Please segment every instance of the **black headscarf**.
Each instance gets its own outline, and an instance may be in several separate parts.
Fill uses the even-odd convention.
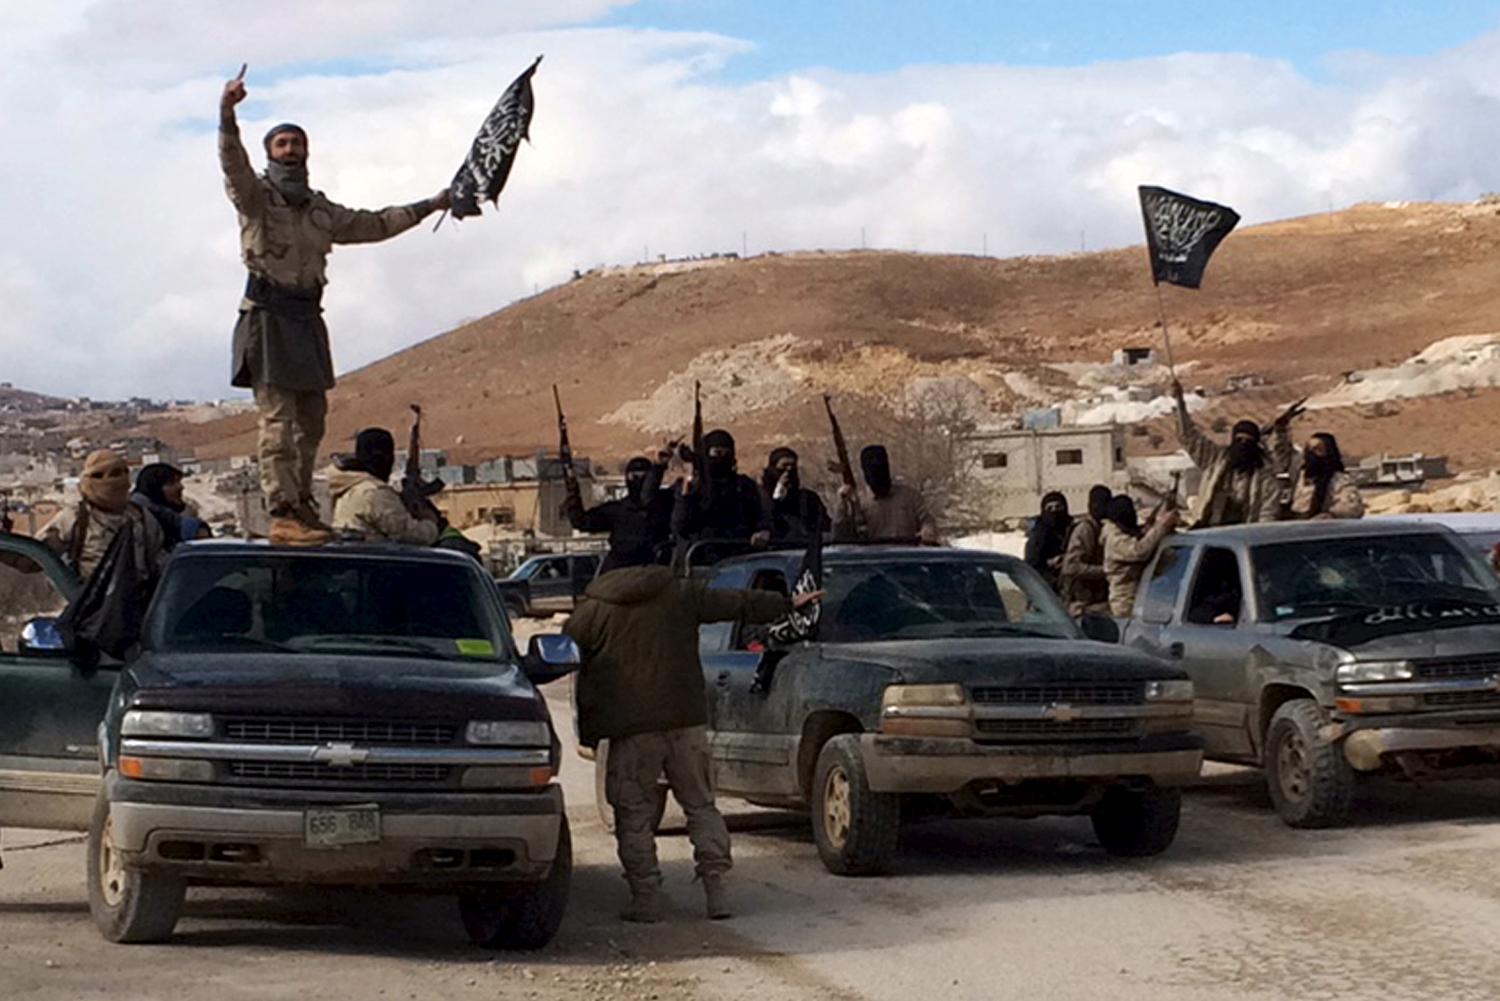
[[[737,472],[736,444],[732,435],[725,429],[716,429],[704,435],[703,442],[704,454],[703,459],[708,478],[712,480],[723,481],[731,479]],[[724,448],[728,450],[728,455],[717,459],[711,457],[712,450],[716,448]]]
[[[384,483],[388,481],[394,469],[395,449],[394,439],[390,432],[382,428],[366,428],[356,435],[354,456],[343,460],[340,465],[344,470],[367,473]]]
[[[860,455],[860,464],[865,480],[874,495],[878,498],[883,498],[889,495],[893,484],[888,453],[883,445],[869,445],[862,449]]]
[[[1309,451],[1304,453],[1302,467],[1304,477],[1315,486],[1309,515],[1323,514],[1326,509],[1330,484],[1335,473],[1344,471],[1345,467],[1336,439],[1332,434],[1321,432],[1313,435],[1312,438],[1323,443],[1327,451],[1327,456],[1320,457]]]
[[[1025,549],[1025,561],[1043,574],[1050,584],[1056,585],[1056,572],[1047,565],[1065,552],[1071,519],[1068,513],[1066,496],[1058,492],[1050,492],[1043,496],[1041,503],[1042,511],[1034,521],[1029,532]],[[1048,512],[1048,506],[1060,503],[1063,509],[1058,512]]]
[[[143,467],[137,475],[133,493],[142,495],[154,503],[173,511],[180,513],[187,509],[185,503],[171,503],[164,494],[165,488],[185,478],[182,470],[165,463],[155,463]]]
[[[640,456],[630,459],[625,468],[625,478],[629,500],[640,505],[646,504],[650,499],[646,494],[646,490],[653,467],[651,460]]]
[[[1132,536],[1139,536],[1139,526],[1135,503],[1131,498],[1123,494],[1114,497],[1109,503],[1105,516],[1107,520],[1112,522],[1123,531]]]
[[[1114,495],[1109,487],[1100,484],[1091,488],[1088,498],[1088,512],[1091,517],[1099,521],[1104,520],[1108,506]]]
[[[1233,425],[1231,443],[1228,449],[1228,460],[1231,468],[1240,472],[1250,472],[1259,468],[1266,459],[1261,444],[1261,431],[1259,426],[1252,421],[1242,420]]]
[[[762,486],[769,498],[773,495],[782,475],[778,465],[781,461],[789,458],[795,462],[799,459],[798,453],[787,447],[778,447],[769,454],[767,466],[762,475]],[[800,470],[794,466],[790,474],[788,488],[788,498],[795,498],[800,490]]]

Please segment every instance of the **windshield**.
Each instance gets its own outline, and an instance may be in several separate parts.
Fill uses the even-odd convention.
[[[1455,546],[1447,536],[1435,533],[1430,535],[1387,535],[1258,546],[1252,551],[1262,616],[1270,621],[1354,612],[1420,601],[1445,601],[1489,606],[1500,601],[1500,582],[1468,551]]]
[[[298,654],[348,653],[464,659],[511,659],[511,646],[503,621],[477,567],[398,560],[268,555],[248,559],[238,554],[224,557],[200,557],[178,561],[165,578],[147,626],[148,646],[159,651],[223,651],[270,650]]]
[[[1037,636],[1051,638],[1078,638],[1077,629],[1040,577],[1025,566],[986,561],[966,562],[948,559],[925,562],[831,564],[825,571],[824,584],[827,593],[819,626],[819,640],[832,643],[898,639],[1003,636]]]

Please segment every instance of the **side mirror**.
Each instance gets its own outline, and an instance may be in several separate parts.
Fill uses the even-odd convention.
[[[30,620],[23,626],[18,645],[18,653],[44,656],[66,653],[66,646],[57,627],[57,619],[53,617],[37,617]]]
[[[530,680],[537,685],[547,684],[571,673],[581,664],[581,653],[572,637],[562,634],[539,634],[531,638],[524,664],[524,670]]]
[[[1085,636],[1094,641],[1111,644],[1118,644],[1120,640],[1120,629],[1118,623],[1111,617],[1095,614],[1088,614],[1081,617],[1079,624]]]

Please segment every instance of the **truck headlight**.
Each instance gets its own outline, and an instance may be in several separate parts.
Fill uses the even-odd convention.
[[[958,684],[939,685],[890,685],[883,691],[880,731],[892,735],[937,737],[971,737],[973,732],[972,715],[965,690]]]
[[[465,739],[468,744],[496,746],[545,747],[551,744],[551,732],[548,724],[544,721],[474,720],[467,724]]]
[[[121,736],[150,737],[188,737],[211,738],[213,734],[213,722],[210,714],[161,711],[133,710],[125,713],[121,725]]]
[[[1160,680],[1146,682],[1144,696],[1147,701],[1156,702],[1184,702],[1191,701],[1194,696],[1194,690],[1193,683],[1189,680]]]
[[[1367,661],[1342,664],[1337,669],[1336,676],[1339,683],[1344,684],[1370,682],[1384,682],[1412,680],[1416,674],[1410,661]]]
[[[968,701],[967,695],[962,686],[958,684],[943,684],[939,685],[892,685],[885,688],[883,696],[883,708],[898,706],[955,707],[967,705]]]

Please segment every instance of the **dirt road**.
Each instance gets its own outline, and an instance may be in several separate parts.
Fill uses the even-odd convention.
[[[1331,832],[1290,832],[1270,813],[1255,772],[1219,770],[1190,793],[1181,838],[1165,857],[1140,863],[1110,859],[1095,844],[1086,820],[933,823],[909,830],[894,876],[842,881],[823,872],[805,825],[796,817],[728,805],[735,837],[735,921],[704,923],[686,841],[679,831],[661,839],[671,919],[656,927],[624,926],[613,916],[624,899],[611,845],[593,813],[591,767],[570,754],[564,770],[579,860],[569,917],[555,945],[535,956],[493,955],[468,948],[448,900],[342,893],[194,892],[171,945],[112,947],[98,938],[87,915],[81,840],[48,832],[5,832],[5,869],[0,874],[0,997],[8,999],[142,999],[427,998],[736,999],[1121,999],[1490,999],[1500,983],[1500,897],[1493,866],[1500,849],[1500,783],[1373,787],[1362,794],[1355,826]]]

